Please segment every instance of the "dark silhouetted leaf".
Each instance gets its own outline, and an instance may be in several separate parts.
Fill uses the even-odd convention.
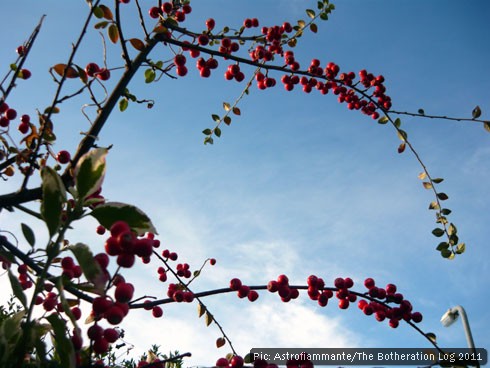
[[[226,116],[223,118],[223,122],[227,125],[230,125],[232,120],[230,116]]]
[[[21,223],[21,228],[24,236],[27,241],[31,247],[34,247],[35,243],[35,237],[34,233],[31,228],[27,225],[23,223]]]
[[[432,234],[437,237],[440,237],[444,235],[444,230],[440,228],[434,228],[436,229],[432,230]]]
[[[217,126],[214,130],[214,134],[218,137],[222,136],[221,135],[221,129],[218,127]]]
[[[67,336],[66,332],[67,330],[65,321],[59,317],[57,313],[53,313],[45,318],[50,322],[54,332],[54,342],[56,349],[57,354],[59,355],[61,366],[69,368],[76,366],[75,352],[74,351],[73,345]]]
[[[232,110],[235,115],[241,115],[241,110],[237,107],[233,107],[233,108]]]
[[[478,106],[477,106],[473,109],[472,114],[473,119],[476,119],[480,117],[482,112],[481,111],[480,107]]]
[[[398,148],[398,153],[400,154],[404,152],[406,147],[406,145],[404,142],[400,144]]]
[[[222,337],[221,337],[216,340],[216,347],[219,348],[225,345],[226,344],[226,340]]]
[[[318,32],[318,28],[316,24],[315,23],[311,23],[313,24],[310,24],[310,29],[313,33],[317,33]]]
[[[14,295],[20,302],[25,309],[27,309],[28,308],[26,295],[24,293],[19,281],[16,276],[12,273],[10,269],[8,269],[8,275],[12,290]]]
[[[442,192],[440,193],[438,193],[437,196],[439,199],[439,200],[443,201],[448,199],[449,198],[448,195]]]
[[[425,111],[423,109],[419,109],[418,112],[418,114],[425,115]]]

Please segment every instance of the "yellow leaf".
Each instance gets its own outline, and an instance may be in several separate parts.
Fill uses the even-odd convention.
[[[53,69],[58,75],[63,76],[66,72],[66,78],[76,78],[79,76],[77,71],[72,67],[67,67],[67,65],[65,64],[55,64],[57,65],[53,66]]]

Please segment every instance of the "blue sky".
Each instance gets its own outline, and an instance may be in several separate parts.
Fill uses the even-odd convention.
[[[298,90],[288,93],[279,85],[263,92],[253,88],[240,105],[243,115],[234,119],[213,146],[204,146],[202,130],[212,126],[211,113],[222,113],[222,102],[234,102],[244,85],[222,79],[226,63],[208,80],[200,79],[191,59],[189,76],[175,80],[163,78],[159,83],[144,85],[142,75],[129,87],[139,98],[153,98],[157,102],[152,110],[132,104],[125,113],[115,112],[100,136],[99,145],[115,145],[108,157],[109,166],[103,192],[108,199],[136,204],[152,218],[164,246],[177,251],[182,259],[197,268],[206,257],[217,257],[217,266],[208,268],[197,283],[199,290],[227,286],[230,278],[239,277],[249,285],[264,284],[285,272],[294,284],[303,284],[309,274],[316,274],[331,283],[337,277],[352,276],[360,291],[365,277],[373,277],[382,285],[393,282],[423,315],[422,330],[435,332],[442,347],[466,347],[462,323],[444,329],[438,320],[449,307],[460,304],[467,309],[476,345],[490,348],[488,301],[490,276],[487,184],[489,180],[490,136],[479,124],[401,117],[410,139],[434,176],[446,178],[440,188],[450,196],[447,206],[454,211],[451,216],[468,251],[453,261],[443,260],[434,249],[438,242],[430,233],[434,226],[434,214],[426,209],[432,198],[416,176],[422,171],[411,153],[397,154],[399,141],[393,129],[338,104],[334,95],[305,94]],[[487,1],[458,2],[436,1],[342,1],[333,2],[337,6],[329,21],[320,23],[318,34],[306,33],[295,52],[304,66],[313,58],[339,63],[342,71],[366,70],[385,75],[387,90],[397,111],[414,111],[423,107],[428,114],[468,117],[477,104],[487,119],[489,107],[490,6]],[[207,299],[208,306],[242,354],[255,347],[427,347],[426,341],[406,324],[395,330],[363,315],[355,306],[342,312],[333,304],[321,310],[304,295],[294,303],[282,304],[275,295],[262,294],[257,303],[249,303],[230,295]],[[84,1],[34,3],[22,0],[2,6],[0,68],[4,71],[15,57],[14,49],[23,42],[43,13],[47,16],[27,66],[34,75],[11,95],[10,104],[32,115],[50,103],[54,89],[47,71],[50,66],[65,61],[82,23],[86,5]],[[151,344],[161,345],[163,350],[193,351],[187,365],[210,365],[230,349],[213,347],[220,331],[198,319],[195,305],[165,306],[163,319],[155,320],[139,311],[123,322],[128,342],[136,345],[131,354],[143,351]],[[273,25],[306,17],[303,9],[315,7],[316,1],[217,1],[194,3],[187,27],[201,30],[207,17],[215,17],[218,27],[238,25],[247,17],[258,17],[262,25]],[[79,109],[85,100],[77,99],[65,105],[55,123],[58,140],[55,149],[75,150],[81,132],[89,127]],[[130,270],[137,292],[162,296],[165,291],[156,279],[155,263]],[[92,31],[75,61],[82,66],[91,61],[102,63],[101,37]],[[104,240],[96,236],[94,221],[85,221],[68,238],[90,244],[96,253],[102,249]],[[19,221],[27,222],[43,236],[44,227],[24,215],[1,212],[0,226],[20,234]],[[123,14],[128,20],[127,37],[141,36],[132,16],[135,4],[129,4]],[[108,64],[120,64],[119,50],[108,44]],[[172,55],[163,47],[156,50],[152,58],[166,60]],[[2,183],[2,193],[16,189],[15,181]],[[74,91],[77,82],[66,85]]]

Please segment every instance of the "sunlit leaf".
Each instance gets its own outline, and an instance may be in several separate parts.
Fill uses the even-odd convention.
[[[66,78],[77,78],[79,75],[77,71],[77,70],[72,67],[67,67],[67,65],[65,64],[56,64],[53,68],[53,69],[59,76],[63,76],[65,73]]]
[[[483,125],[484,129],[488,132],[490,132],[490,122],[485,122]]]
[[[223,107],[225,111],[230,111],[231,107],[231,105],[229,103],[225,102],[223,102]]]
[[[429,208],[431,210],[436,210],[440,208],[438,203],[435,201],[434,201],[430,203]]]
[[[214,320],[213,316],[208,312],[206,310],[205,316],[205,320],[206,326],[209,326]]]
[[[425,189],[432,189],[433,187],[431,183],[429,182],[423,182],[423,185]]]
[[[314,17],[315,19],[315,15],[316,15],[314,10],[310,9],[306,9],[306,13],[309,17],[313,19]]]
[[[119,108],[121,112],[122,112],[126,110],[128,106],[128,99],[126,98],[122,98],[119,102]]]
[[[385,124],[389,122],[389,120],[387,116],[382,116],[382,117],[378,119],[378,123],[381,124]]]
[[[427,175],[425,171],[421,173],[418,175],[418,177],[420,180],[424,180],[427,176]]]
[[[140,235],[149,232],[157,234],[157,232],[149,217],[141,210],[135,206],[118,202],[106,202],[96,207],[90,214],[97,219],[101,225],[109,229],[115,221],[125,221],[133,231]]]
[[[304,20],[298,20],[298,21],[297,23],[300,28],[304,28],[306,24]]]
[[[457,229],[455,225],[451,223],[449,227],[448,228],[448,233],[450,236],[455,234],[457,233]]]
[[[204,315],[206,311],[206,307],[201,303],[198,303],[197,308],[198,312],[198,316],[199,318],[203,316]]]
[[[75,183],[80,201],[94,193],[100,188],[104,179],[106,170],[106,156],[109,149],[100,147],[92,150],[82,156],[78,162],[74,170],[75,176]]]
[[[45,222],[48,228],[50,236],[53,236],[58,230],[61,224],[61,216],[64,202],[66,202],[66,190],[61,178],[55,170],[48,166],[44,166],[41,171],[42,184],[41,186],[43,195],[41,205],[41,215]]]
[[[407,140],[407,134],[406,132],[402,130],[398,130],[398,136],[400,140],[405,141]]]
[[[457,254],[461,254],[464,253],[466,248],[465,243],[461,243],[459,244],[458,244],[456,248],[456,252]]]

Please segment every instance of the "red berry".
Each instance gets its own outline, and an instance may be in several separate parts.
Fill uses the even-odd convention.
[[[100,235],[104,235],[106,230],[106,228],[104,226],[100,225],[98,227],[97,225],[96,232],[96,233]]]
[[[115,291],[115,297],[116,301],[122,303],[126,303],[130,301],[132,299],[134,291],[134,287],[131,283],[127,283],[123,282],[118,284]]]
[[[210,30],[214,29],[215,25],[215,20],[211,18],[210,18],[206,20],[206,23],[205,23],[208,30],[208,31],[212,31]]]
[[[103,314],[113,305],[112,301],[104,297],[97,297],[93,300],[92,305],[92,309],[95,314],[95,315],[99,315]]]
[[[228,359],[224,358],[219,358],[216,362],[216,364],[215,362],[216,367],[227,367],[229,366],[229,362]]]
[[[123,319],[124,317],[124,312],[118,305],[114,305],[109,308],[105,314],[105,317],[110,324],[115,325],[119,324]]]
[[[340,309],[347,309],[349,306],[349,300],[347,299],[341,299],[338,304]]]
[[[21,45],[22,46],[17,47],[16,51],[19,56],[24,56],[26,50],[25,46]]]
[[[411,319],[416,323],[418,323],[422,321],[423,317],[421,313],[419,312],[415,312],[411,314]]]
[[[101,68],[99,72],[98,72],[96,76],[101,80],[104,81],[108,80],[110,77],[110,70],[105,68]]]
[[[242,368],[244,364],[244,359],[240,356],[236,355],[231,359],[230,366],[233,368]]]
[[[389,320],[389,326],[393,328],[397,328],[399,324],[399,321],[396,319],[393,318]]]
[[[375,286],[375,282],[374,279],[370,278],[366,278],[364,282],[365,287],[369,289],[373,288]]]
[[[80,308],[78,307],[73,307],[72,309],[71,307],[71,312],[77,321],[78,320],[80,319],[82,314]]]
[[[282,285],[288,285],[289,281],[289,280],[287,276],[282,274],[283,275],[279,275],[277,279],[277,282]]]
[[[17,111],[15,109],[9,108],[5,111],[4,115],[9,121],[14,120],[17,116]]]
[[[163,12],[167,14],[171,13],[172,9],[173,11],[173,7],[172,3],[168,2],[164,2],[161,7],[162,12]]]
[[[57,157],[56,156],[58,162],[61,164],[66,164],[70,161],[71,157],[70,153],[68,151],[64,150],[58,152]]]
[[[206,34],[202,34],[198,36],[198,41],[199,45],[204,46],[206,46],[209,42],[209,38]]]
[[[238,294],[239,298],[243,298],[247,297],[250,291],[250,289],[249,287],[245,285],[241,285],[241,286],[238,290]]]
[[[131,268],[134,264],[135,260],[135,256],[134,254],[124,253],[123,254],[119,254],[116,261],[119,266],[126,268]]]
[[[4,116],[0,116],[0,127],[4,127],[5,128],[9,126],[10,124],[10,120],[8,119]]]
[[[344,279],[342,278],[336,278],[334,281],[334,286],[339,289],[343,289],[344,287]]]
[[[95,63],[90,63],[86,65],[85,70],[86,74],[90,77],[94,77],[100,70],[99,66]]]
[[[159,7],[154,6],[149,9],[149,13],[150,17],[154,19],[159,18],[161,11]]]
[[[182,8],[182,9],[185,14],[190,14],[192,12],[192,8],[191,7],[189,4],[185,4]]]
[[[216,263],[216,259],[212,258],[210,260],[210,265],[214,266]]]
[[[104,333],[104,329],[100,326],[97,324],[93,324],[95,325],[90,326],[87,331],[87,336],[88,336],[90,340],[96,340],[102,338]]]
[[[28,79],[30,78],[32,74],[31,73],[28,69],[21,69],[20,74],[19,76],[23,79],[27,80]]]
[[[103,337],[110,343],[116,342],[119,337],[119,333],[116,329],[112,328],[108,328],[104,330]]]
[[[109,347],[109,343],[108,342],[105,338],[101,337],[100,339],[95,340],[92,346],[93,349],[96,354],[103,354],[107,352]]]
[[[237,278],[233,278],[230,282],[230,289],[234,291],[237,291],[241,288],[242,284],[241,280],[240,280]]]
[[[64,257],[61,261],[61,265],[63,269],[69,269],[73,268],[75,264],[74,263],[73,258],[68,256],[69,257]]]
[[[279,285],[277,281],[273,280],[272,280],[268,283],[267,287],[268,291],[272,292],[276,292],[278,291]]]
[[[253,302],[258,299],[259,295],[256,290],[250,290],[247,296],[249,300],[249,301]]]
[[[168,257],[170,260],[175,261],[179,258],[178,257],[177,253],[173,252],[171,252]]]

